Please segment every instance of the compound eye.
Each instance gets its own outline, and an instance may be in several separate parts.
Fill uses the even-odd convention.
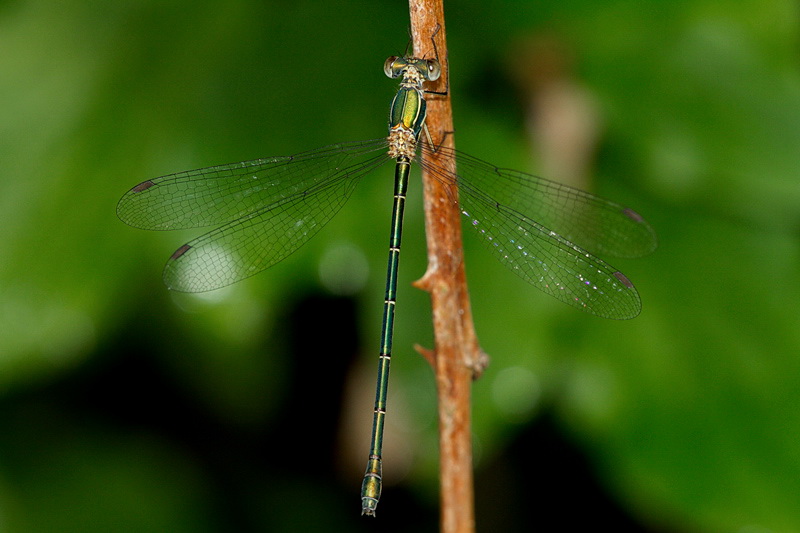
[[[397,56],[391,56],[384,62],[384,71],[387,77],[393,78],[397,78],[401,73],[404,66],[403,61],[398,61],[400,58]]]
[[[435,81],[440,77],[441,73],[441,67],[438,61],[433,59],[429,60],[426,60],[426,66],[427,68],[425,76],[426,80],[431,81]]]

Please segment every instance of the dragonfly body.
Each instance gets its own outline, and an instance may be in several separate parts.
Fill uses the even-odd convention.
[[[402,223],[411,161],[415,155],[416,147],[426,116],[426,104],[422,87],[424,81],[433,81],[439,77],[439,67],[437,62],[406,58],[390,57],[385,64],[385,73],[391,77],[403,76],[400,88],[390,107],[388,140],[390,157],[396,158],[394,196],[391,224],[386,286],[382,325],[376,394],[370,452],[367,468],[362,484],[362,514],[374,515],[380,496],[382,486],[381,459],[382,439],[385,415],[393,331],[394,312],[396,303],[397,279],[402,231]]]
[[[131,188],[119,201],[116,214],[127,224],[143,229],[164,230],[218,226],[178,248],[164,267],[164,281],[170,289],[187,292],[209,291],[243,280],[285,259],[304,244],[340,210],[362,177],[389,160],[395,160],[395,181],[377,385],[370,453],[362,487],[362,514],[374,515],[381,491],[381,452],[389,372],[403,214],[411,164],[415,160],[434,178],[453,190],[448,200],[456,202],[467,223],[501,262],[531,285],[573,307],[601,317],[616,319],[634,318],[641,310],[639,295],[626,276],[594,255],[598,253],[624,257],[637,257],[651,252],[657,246],[653,230],[635,211],[588,193],[517,171],[500,168],[453,149],[435,147],[421,140],[426,114],[424,82],[436,80],[441,75],[438,61],[406,57],[390,57],[383,66],[387,76],[402,79],[390,109],[388,137],[371,140],[336,144],[291,156],[273,157],[182,172],[148,180]],[[456,172],[426,162],[419,154],[435,152],[438,160],[454,160]]]

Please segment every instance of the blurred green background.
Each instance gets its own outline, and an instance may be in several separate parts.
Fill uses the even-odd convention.
[[[438,526],[435,391],[430,369],[411,347],[432,342],[428,295],[409,286],[426,268],[420,187],[415,179],[407,213],[385,451],[386,487],[376,520],[359,519],[359,488],[367,453],[385,267],[392,179],[389,167],[366,178],[339,216],[306,247],[270,271],[223,290],[199,296],[172,294],[161,284],[160,269],[173,250],[200,232],[149,233],[127,227],[115,218],[115,203],[129,187],[147,178],[202,166],[298,152],[332,143],[382,137],[395,84],[380,71],[385,57],[404,53],[408,38],[408,6],[401,1],[65,1],[0,1],[0,527],[1,532],[210,531],[436,531]],[[652,256],[637,260],[610,260],[636,283],[645,307],[638,319],[619,323],[591,317],[551,300],[507,271],[467,234],[467,267],[477,331],[493,363],[473,391],[478,531],[560,531],[607,527],[615,531],[781,533],[800,532],[800,60],[797,3],[789,1],[578,1],[452,2],[445,6],[458,148],[493,163],[557,179],[573,172],[585,187],[639,210],[657,230],[660,246]],[[558,119],[559,101],[579,124],[574,157],[543,124]]]

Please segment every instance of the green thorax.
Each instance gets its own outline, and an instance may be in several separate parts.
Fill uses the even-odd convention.
[[[402,77],[401,85],[392,103],[389,116],[389,134],[401,130],[412,134],[415,139],[419,136],[426,117],[426,104],[422,87],[424,82],[437,80],[441,72],[438,61],[393,56],[388,58],[384,66],[385,73],[392,78]]]
[[[418,137],[425,119],[426,113],[426,103],[421,90],[415,87],[401,86],[393,100],[391,105],[389,119],[389,130],[400,128],[413,132],[414,138]]]

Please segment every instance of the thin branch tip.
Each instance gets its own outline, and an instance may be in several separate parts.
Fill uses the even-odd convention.
[[[412,282],[412,286],[425,292],[431,293],[433,289],[431,272],[429,268],[422,277],[416,281]]]
[[[424,347],[418,344],[414,344],[414,350],[416,351],[425,358],[428,363],[433,367],[435,367],[436,354],[435,351]]]
[[[479,348],[478,353],[477,359],[472,360],[468,365],[471,369],[473,374],[471,379],[474,381],[478,380],[483,374],[490,364],[491,358],[483,349]]]

